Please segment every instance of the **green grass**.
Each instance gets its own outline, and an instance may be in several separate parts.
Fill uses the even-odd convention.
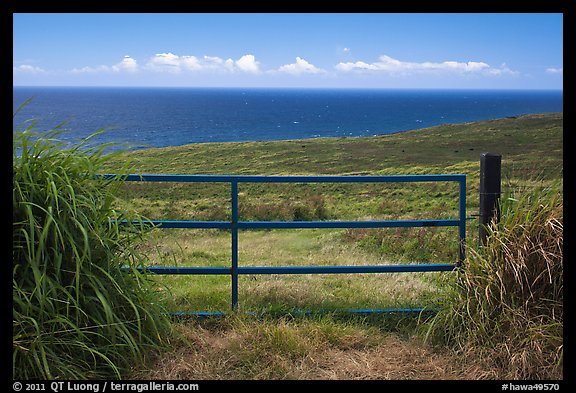
[[[456,125],[447,125],[377,137],[349,138],[326,138],[298,141],[193,144],[184,146],[135,151],[107,164],[111,173],[129,161],[132,173],[233,174],[279,175],[335,175],[358,174],[372,175],[440,173],[463,173],[467,175],[467,207],[469,214],[478,212],[479,156],[482,151],[501,153],[504,188],[530,187],[562,176],[563,115],[555,113]],[[239,202],[241,219],[359,219],[446,218],[457,216],[457,185],[449,183],[403,184],[240,184]],[[135,207],[150,218],[224,220],[230,217],[229,186],[225,184],[153,184],[131,183],[123,190],[125,206]]]
[[[385,174],[408,173],[457,173],[476,166],[480,152],[485,151],[499,152],[505,157],[504,172],[515,170],[516,177],[522,171],[523,178],[530,178],[536,163],[543,172],[553,176],[562,153],[562,114],[543,114],[456,125],[445,125],[431,128],[375,137],[349,138],[323,138],[307,140],[233,143],[207,143],[157,149],[143,150],[129,154],[135,170],[150,173],[266,174]]]
[[[392,315],[364,317],[342,314],[336,311],[350,309],[446,306],[446,294],[454,294],[455,273],[346,275],[260,275],[240,277],[240,311],[253,311],[256,315],[230,314],[220,319],[186,320],[172,324],[181,334],[181,339],[172,339],[172,350],[129,375],[138,378],[183,379],[386,378],[398,379],[493,378],[514,378],[521,374],[470,353],[432,351],[414,338],[426,317]],[[437,127],[375,137],[351,138],[330,138],[290,141],[202,144],[134,151],[112,156],[98,168],[103,172],[153,173],[289,175],[379,175],[444,173],[467,174],[467,215],[478,213],[479,155],[486,150],[502,154],[503,190],[518,199],[536,189],[547,188],[563,177],[563,113],[553,113]],[[240,220],[336,220],[457,218],[457,184],[243,184],[239,185]],[[311,230],[241,230],[239,250],[240,265],[344,265],[414,263],[448,263],[457,261],[457,228],[388,229]],[[227,220],[231,217],[229,184],[124,183],[113,203],[115,209],[158,219]],[[230,266],[230,232],[218,230],[155,229],[134,249],[151,264],[191,266]],[[230,278],[226,276],[156,276],[150,282],[156,298],[166,309],[178,311],[228,311],[230,307]],[[477,252],[477,220],[467,221],[468,255],[473,259]],[[530,324],[532,333],[558,335],[556,328],[547,331],[545,324]],[[301,316],[293,313],[294,309],[323,310],[328,314]],[[460,332],[457,318],[445,338],[449,341]],[[516,369],[528,374],[529,367],[516,361]],[[545,358],[546,367],[559,360],[554,356]],[[532,359],[520,350],[516,359]],[[441,318],[431,324],[441,327]]]
[[[267,311],[299,309],[334,310],[375,308],[412,307],[430,303],[436,287],[422,280],[422,274],[407,275],[399,273],[395,274],[293,275],[248,275],[240,277],[239,286],[240,309],[244,311]],[[358,265],[392,263],[380,255],[369,255],[362,248],[341,242],[341,231],[313,230],[268,231],[264,232],[256,231],[245,232],[240,235],[239,258],[241,266]],[[207,234],[200,230],[171,230],[158,230],[154,244],[150,244],[150,249],[156,249],[155,254],[167,264],[195,266],[230,266],[230,235],[223,231],[212,231]],[[207,276],[161,276],[157,280],[163,291],[168,308],[175,311],[226,311],[230,309],[230,278]]]
[[[437,127],[375,137],[349,138],[325,138],[297,141],[289,141],[200,144],[130,152],[107,163],[110,172],[129,161],[132,173],[304,175],[463,173],[467,175],[467,203],[468,215],[478,212],[479,154],[485,150],[502,154],[503,188],[529,188],[562,176],[562,114],[553,113]],[[457,183],[385,184],[240,184],[239,189],[240,220],[338,220],[458,218],[458,187]],[[393,228],[382,229],[241,231],[240,236],[240,265],[294,265],[404,263],[454,263],[458,259],[457,228]],[[426,306],[434,304],[434,282],[440,274],[400,275],[407,285],[395,285],[396,275],[334,276],[270,276],[240,277],[240,303],[242,308],[376,308],[388,306]],[[230,193],[228,184],[126,183],[120,206],[137,210],[150,218],[210,220],[230,220]],[[167,265],[230,266],[230,234],[225,231],[158,230],[150,246],[164,250],[153,252],[155,262]],[[175,308],[220,310],[229,308],[229,279],[225,277],[171,277],[160,280],[172,290],[167,297]],[[472,248],[477,242],[477,220],[469,220],[467,234]],[[374,292],[372,296],[363,296],[367,292]]]

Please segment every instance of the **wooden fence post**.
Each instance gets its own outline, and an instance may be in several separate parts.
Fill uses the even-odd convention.
[[[495,153],[485,152],[480,154],[480,200],[479,223],[479,239],[480,245],[485,245],[487,237],[487,231],[486,229],[493,219],[498,223],[500,219],[499,201],[501,193],[501,155]]]

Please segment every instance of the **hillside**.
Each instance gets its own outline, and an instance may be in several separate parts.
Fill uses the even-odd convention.
[[[151,364],[148,370],[136,373],[135,378],[202,379],[334,379],[343,378],[380,379],[458,379],[501,378],[496,366],[427,345],[415,339],[415,320],[382,316],[368,319],[327,315],[319,318],[293,317],[291,309],[336,310],[434,305],[446,273],[418,274],[395,274],[246,276],[240,277],[240,310],[270,313],[262,318],[232,314],[219,320],[183,321],[174,325],[184,339],[175,341],[175,349]],[[489,151],[502,154],[503,189],[524,190],[563,177],[563,113],[552,113],[435,127],[375,137],[310,139],[306,140],[200,144],[128,152],[116,156],[109,167],[111,173],[129,162],[131,173],[302,175],[463,173],[467,175],[467,216],[478,210],[479,153]],[[454,261],[457,249],[453,228],[398,228],[394,229],[244,231],[240,234],[239,255],[241,265],[296,265],[400,263],[430,263]],[[364,185],[326,185],[242,185],[240,196],[240,219],[256,220],[409,218],[454,216],[457,191],[443,185],[425,185],[421,187]],[[212,220],[226,220],[230,214],[229,185],[128,184],[120,201],[152,218]],[[153,264],[207,266],[230,266],[230,234],[225,230],[156,230],[145,245]],[[230,311],[230,278],[225,276],[158,277],[159,296],[168,309],[183,311]],[[470,248],[476,245],[477,221],[471,218],[466,229]]]
[[[532,115],[478,122],[440,126],[372,137],[326,138],[286,141],[264,141],[258,142],[194,144],[176,147],[148,149],[131,152],[121,158],[132,161],[134,173],[189,173],[222,174],[365,174],[421,173],[444,172],[448,173],[472,171],[477,165],[480,153],[486,151],[502,153],[504,172],[514,172],[514,176],[525,176],[537,164],[544,176],[557,176],[562,162],[563,113]]]

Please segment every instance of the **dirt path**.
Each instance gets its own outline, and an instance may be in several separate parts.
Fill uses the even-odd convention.
[[[268,336],[250,326],[240,329],[206,329],[196,326],[191,329],[187,327],[179,330],[190,344],[175,343],[173,350],[150,362],[148,369],[137,373],[134,378],[169,380],[225,380],[258,379],[323,380],[355,380],[359,379],[380,380],[467,380],[494,378],[489,372],[446,350],[439,350],[423,344],[415,339],[406,339],[390,332],[376,340],[351,332],[332,342],[330,338],[318,341],[313,345],[291,330],[275,330]]]

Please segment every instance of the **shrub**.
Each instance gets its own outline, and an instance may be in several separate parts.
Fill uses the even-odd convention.
[[[122,376],[122,372],[144,358],[147,348],[157,348],[162,345],[169,325],[159,306],[155,302],[146,276],[121,271],[120,266],[128,265],[134,270],[145,262],[135,247],[145,230],[141,225],[120,225],[118,220],[130,218],[113,208],[114,193],[121,183],[121,179],[95,180],[95,176],[107,157],[103,152],[104,146],[88,148],[86,143],[89,138],[70,148],[56,139],[63,130],[57,128],[44,137],[33,133],[33,123],[25,131],[14,131],[13,154],[13,379],[79,379]]]

